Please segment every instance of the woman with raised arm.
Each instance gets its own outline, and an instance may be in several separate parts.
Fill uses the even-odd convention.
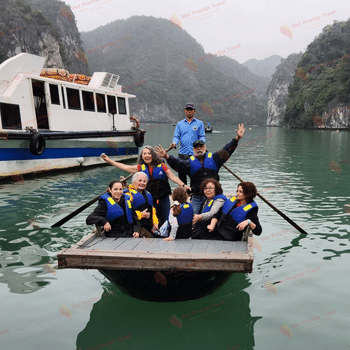
[[[190,189],[190,187],[186,186],[169,168],[155,152],[152,146],[144,146],[141,150],[137,161],[137,165],[129,165],[114,161],[113,161],[106,155],[102,155],[101,158],[108,163],[120,169],[130,173],[143,172],[148,176],[148,183],[146,189],[152,194],[158,218],[161,225],[167,220],[170,208],[170,202],[169,195],[171,194],[171,190],[168,179],[169,179],[178,185]]]
[[[103,226],[103,228],[107,237],[138,237],[141,230],[141,226],[128,195],[123,193],[123,186],[121,182],[117,180],[112,180],[108,187],[108,191],[100,197],[98,206],[95,208],[94,212],[87,217],[86,222],[89,225],[95,224],[96,225]]]

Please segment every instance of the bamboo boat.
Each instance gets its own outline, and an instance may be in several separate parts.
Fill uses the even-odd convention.
[[[237,242],[206,240],[178,239],[168,242],[158,238],[146,238],[142,239],[128,238],[113,238],[99,237],[98,233],[94,232],[85,237],[73,246],[58,253],[58,268],[97,269],[108,279],[119,287],[124,293],[136,298],[149,301],[164,302],[184,301],[199,298],[212,293],[219,288],[235,273],[251,273],[254,258],[252,236],[251,232],[244,235],[246,240]]]

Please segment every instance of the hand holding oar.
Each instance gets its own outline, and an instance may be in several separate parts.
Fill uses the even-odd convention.
[[[108,191],[104,191],[104,192],[77,209],[73,212],[57,222],[51,226],[52,228],[55,227],[59,227],[77,215],[83,211],[97,201],[100,197],[102,195]],[[120,181],[125,181],[130,178],[133,174],[131,174],[124,178]]]
[[[257,195],[260,198],[275,211],[281,216],[295,228],[301,233],[306,234],[308,233],[299,226],[292,220],[289,217],[283,213],[267,200],[260,194],[258,192]],[[225,165],[222,166],[233,175],[241,182],[243,182],[244,181],[231,170]]]

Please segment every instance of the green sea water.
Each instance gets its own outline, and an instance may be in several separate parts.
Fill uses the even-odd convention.
[[[137,300],[123,294],[96,270],[57,269],[57,252],[72,245],[93,229],[85,224],[85,217],[93,210],[94,205],[59,228],[51,228],[52,224],[104,191],[109,181],[126,173],[108,165],[90,169],[0,184],[0,298],[0,349],[81,349],[161,350],[196,349],[350,349],[349,267],[350,214],[347,210],[350,199],[350,136],[349,132],[292,130],[281,128],[253,127],[247,129],[239,146],[226,165],[244,180],[254,182],[261,194],[305,230],[309,235],[302,235],[258,198],[260,220],[263,227],[263,234],[254,238],[254,264],[252,274],[236,274],[220,289],[211,295],[192,301],[173,303],[156,303]],[[146,144],[168,146],[171,141],[174,127],[162,124],[142,124],[147,131]],[[207,146],[213,152],[231,140],[238,125],[214,126],[214,133],[207,135]],[[239,181],[223,168],[219,173],[225,194],[233,194]]]

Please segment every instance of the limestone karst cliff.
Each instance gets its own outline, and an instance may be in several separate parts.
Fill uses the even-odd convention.
[[[288,95],[288,87],[293,81],[297,65],[302,55],[301,53],[297,54],[293,54],[289,55],[286,59],[281,59],[281,63],[277,67],[268,86],[267,92],[268,102],[268,110],[267,125],[272,126],[280,126],[282,122],[284,115],[285,108]]]
[[[36,0],[1,0],[0,5],[0,63],[9,58],[21,52],[26,52],[42,56],[47,57],[46,67],[64,68],[68,70],[72,73],[87,73],[88,69],[86,56],[82,47],[82,42],[75,22],[74,15],[64,2],[56,0],[49,0],[44,2]]]

